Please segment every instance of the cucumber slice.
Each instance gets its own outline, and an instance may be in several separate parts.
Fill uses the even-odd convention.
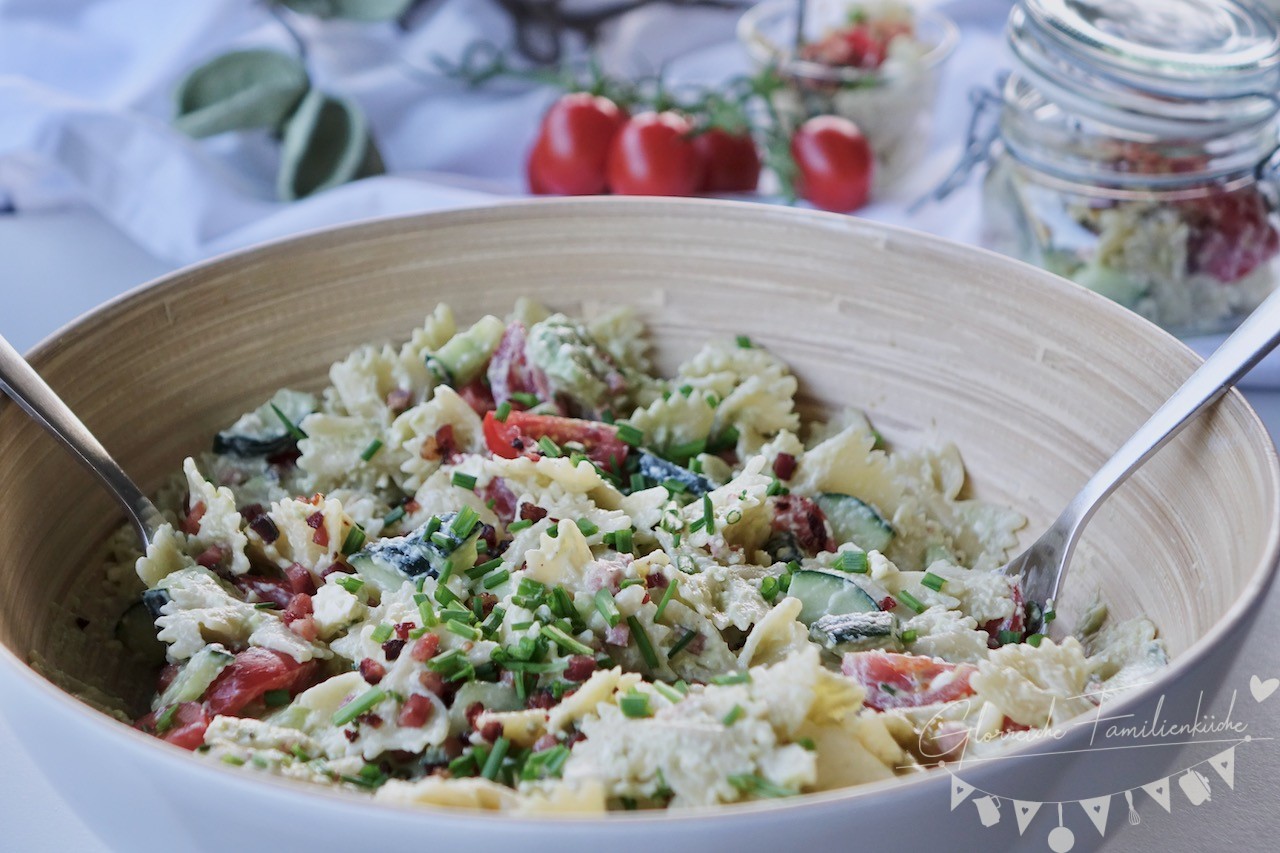
[[[128,651],[149,665],[161,666],[166,660],[166,645],[156,638],[157,631],[152,613],[146,601],[139,601],[130,606],[120,617],[115,626],[114,635]]]
[[[452,524],[458,513],[446,513],[428,522],[405,536],[384,538],[368,545],[348,558],[350,563],[364,579],[385,592],[395,591],[407,580],[425,575],[436,579],[449,563],[458,571],[470,568],[478,558],[477,543],[482,526],[478,522],[467,539],[458,538],[452,531]]]
[[[266,403],[238,419],[231,427],[218,433],[214,438],[213,449],[214,454],[228,454],[243,457],[269,456],[286,451],[296,444],[297,425],[308,415],[316,410],[317,402],[313,395],[282,388]],[[288,419],[293,429],[285,424],[280,415]]]
[[[810,625],[810,637],[828,650],[840,653],[875,648],[900,647],[899,621],[893,613],[878,611],[870,612],[823,615]]]
[[[800,600],[803,606],[798,618],[806,626],[812,625],[822,617],[830,615],[843,615],[853,613],[872,613],[880,610],[875,600],[847,574],[833,571],[821,570],[802,570],[793,574],[787,594]]]
[[[883,551],[894,538],[895,532],[892,527],[875,508],[853,496],[836,493],[826,493],[819,496],[818,504],[826,516],[838,543],[852,542],[866,551]]]
[[[504,335],[506,328],[504,322],[492,315],[486,315],[464,332],[456,334],[437,351],[427,358],[427,366],[453,387],[460,387],[468,384],[480,375]]]
[[[234,656],[218,646],[209,646],[196,653],[178,673],[157,701],[156,709],[179,703],[195,701],[201,698],[212,683],[227,665],[232,662]]]

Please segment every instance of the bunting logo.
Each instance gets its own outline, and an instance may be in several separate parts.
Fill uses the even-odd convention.
[[[1085,748],[1041,753],[1047,755],[1156,746],[1223,745],[1216,753],[1154,780],[1102,794],[1076,799],[1050,800],[1017,799],[1006,792],[987,791],[963,778],[966,757],[944,765],[951,775],[950,808],[953,813],[970,802],[982,827],[993,827],[1011,813],[1019,836],[1026,836],[1041,811],[1048,811],[1057,821],[1044,821],[1047,848],[1055,853],[1074,850],[1077,842],[1076,831],[1069,826],[1069,815],[1082,813],[1101,837],[1105,837],[1115,798],[1122,797],[1128,825],[1137,827],[1142,821],[1137,806],[1143,798],[1149,799],[1168,815],[1176,808],[1198,807],[1211,802],[1225,790],[1234,790],[1237,749],[1272,739],[1245,734],[1248,724],[1233,719],[1237,695],[1234,691],[1225,719],[1200,715],[1198,705],[1195,719],[1181,724],[1162,719],[1163,697],[1156,703],[1152,719],[1136,723],[1103,715],[1101,709],[1094,719],[1077,720],[1068,725],[1093,727]],[[1255,675],[1250,679],[1249,690],[1256,704],[1262,704],[1280,688],[1280,678],[1262,679]],[[1044,729],[1019,732],[1021,742],[1039,740],[1052,744],[1062,739],[1061,730]],[[1138,741],[1124,746],[1113,743],[1118,737]],[[987,754],[980,761],[1002,761],[1002,756]]]

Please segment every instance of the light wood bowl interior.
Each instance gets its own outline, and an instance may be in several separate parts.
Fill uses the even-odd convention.
[[[744,333],[783,356],[800,376],[805,404],[812,413],[848,405],[863,408],[893,443],[954,439],[968,464],[971,494],[1017,507],[1031,519],[1024,543],[1047,524],[1096,467],[1195,368],[1195,357],[1170,337],[1105,300],[1043,272],[979,251],[842,217],[730,203],[604,199],[550,202],[387,220],[303,237],[236,254],[167,277],[79,320],[33,353],[36,366],[143,486],[154,488],[189,454],[206,448],[214,431],[282,385],[315,389],[326,383],[326,366],[361,343],[402,338],[441,300],[465,319],[505,311],[522,294],[574,313],[633,303],[649,323],[661,366],[668,371],[712,337]],[[1193,425],[1116,493],[1089,527],[1063,603],[1067,614],[1096,588],[1120,618],[1145,614],[1156,623],[1176,656],[1210,633],[1239,598],[1260,584],[1276,554],[1277,461],[1266,431],[1239,395],[1233,394]],[[95,548],[122,519],[96,483],[13,405],[0,408],[0,638],[22,661],[39,652],[67,672],[93,682],[104,662],[60,653],[48,608],[76,585],[93,583]],[[122,696],[143,688],[115,684]]]

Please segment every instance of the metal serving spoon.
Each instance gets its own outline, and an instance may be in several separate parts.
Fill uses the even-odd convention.
[[[91,432],[30,365],[4,338],[0,335],[0,388],[52,435],[61,441],[75,457],[98,477],[123,508],[137,531],[144,548],[150,545],[155,532],[164,520],[154,504],[130,478]]]
[[[1088,481],[1046,532],[1032,545],[1001,568],[1006,574],[1017,575],[1028,610],[1027,631],[1042,631],[1043,615],[1058,597],[1072,555],[1083,528],[1103,502],[1128,476],[1174,437],[1187,423],[1217,400],[1280,342],[1280,290],[1268,297],[1173,394]]]

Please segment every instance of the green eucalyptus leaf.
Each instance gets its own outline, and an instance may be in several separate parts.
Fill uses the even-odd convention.
[[[281,163],[277,186],[280,197],[287,200],[297,199],[359,178],[382,173],[385,166],[370,134],[368,124],[359,106],[351,100],[310,90],[297,107],[284,129]]]
[[[351,20],[370,22],[392,20],[404,14],[415,0],[278,0],[281,4],[300,13],[322,18],[343,18]]]
[[[254,49],[229,52],[191,71],[178,87],[175,126],[192,137],[201,138],[228,131],[255,128],[277,128],[299,102],[309,86],[306,70],[297,58],[275,50]]]

